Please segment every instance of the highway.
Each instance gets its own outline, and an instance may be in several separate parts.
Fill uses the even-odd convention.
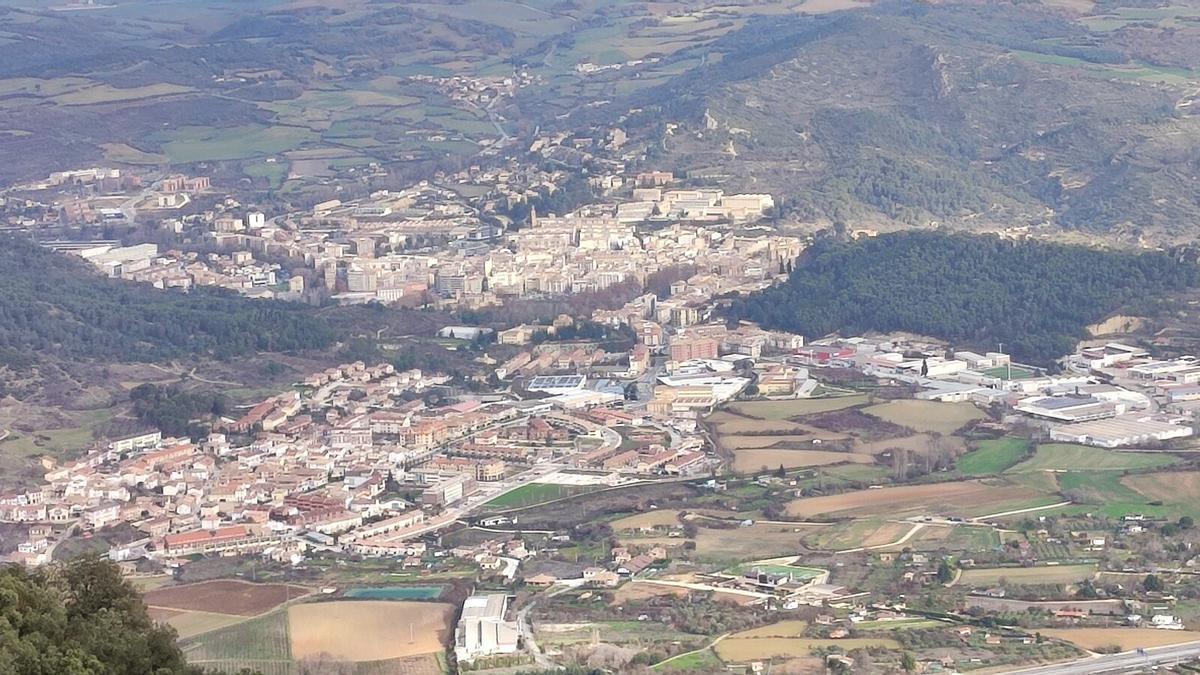
[[[1011,671],[1005,671],[1010,675],[1089,675],[1093,673],[1124,673],[1148,670],[1152,667],[1183,662],[1200,657],[1200,640],[1176,645],[1145,649],[1140,652],[1136,650],[1112,655],[1098,655],[1069,662]]]

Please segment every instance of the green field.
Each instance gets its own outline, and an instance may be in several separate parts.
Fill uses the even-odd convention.
[[[189,663],[214,672],[255,672],[264,675],[296,675],[317,670],[299,668],[301,662],[294,661],[292,657],[287,609],[279,609],[263,616],[181,640],[180,645]],[[419,673],[438,672],[439,668],[434,662],[441,665],[440,672],[447,672],[441,653],[377,661],[366,661],[354,663],[338,663],[329,671],[349,675],[396,675],[400,673]]]
[[[87,105],[154,98],[193,91],[190,87],[162,83],[130,88],[119,88],[104,84],[100,84],[75,91],[64,93],[53,98],[55,102],[64,105]]]
[[[1102,32],[1114,31],[1134,23],[1151,23],[1163,27],[1184,28],[1195,24],[1185,20],[1200,17],[1200,10],[1194,7],[1169,5],[1164,7],[1118,7],[1107,13],[1085,17],[1078,20],[1093,31]]]
[[[0,488],[11,485],[23,479],[40,481],[41,471],[31,469],[35,457],[45,455],[58,460],[79,453],[96,440],[120,409],[113,407],[70,413],[59,418],[59,422],[67,426],[30,432],[17,431],[12,428],[17,419],[0,418],[0,467]]]
[[[1187,85],[1195,81],[1200,75],[1186,69],[1165,67],[1142,63],[1134,65],[1112,64],[1099,64],[1075,57],[1024,51],[1013,50],[1014,56],[1027,61],[1062,66],[1075,67],[1096,76],[1112,79],[1124,79],[1143,80],[1180,85]],[[1018,379],[1014,373],[1013,379]]]
[[[288,618],[286,609],[281,609],[257,618],[181,641],[181,645],[190,663],[211,668],[225,668],[228,661],[252,660],[257,661],[291,661],[291,651],[288,630]]]
[[[912,547],[923,550],[935,550],[944,549],[948,551],[962,551],[968,553],[990,550],[1001,545],[1000,536],[995,529],[988,527],[955,526],[949,536],[940,540],[930,540],[926,541],[918,538]]]
[[[245,166],[242,172],[251,177],[267,179],[273,189],[281,186],[287,177],[289,172],[288,165],[286,162],[260,162]]]
[[[596,486],[582,486],[534,483],[530,483],[492,499],[482,506],[486,509],[505,509],[526,507],[597,490]]]
[[[1060,489],[1065,492],[1070,492],[1079,502],[1106,505],[1114,505],[1122,503],[1144,505],[1148,500],[1145,496],[1131,489],[1122,483],[1122,475],[1118,472],[1106,471],[1059,473],[1058,478]]]
[[[817,528],[803,540],[806,547],[816,549],[837,551],[864,546],[886,544],[901,538],[912,527],[906,524],[890,522],[880,516],[843,521],[831,526]]]
[[[968,476],[983,476],[997,474],[1014,466],[1026,455],[1031,445],[1030,440],[1014,437],[1005,437],[998,439],[986,440],[979,443],[978,448],[960,457],[955,464],[960,474]]]
[[[155,140],[162,141],[162,151],[173,163],[189,163],[203,161],[246,159],[260,156],[276,154],[299,148],[318,139],[315,133],[305,128],[277,126],[268,127],[254,124],[226,128],[204,127],[181,127],[158,135]]]
[[[665,661],[653,666],[653,670],[664,672],[682,671],[695,672],[719,672],[724,668],[724,664],[711,649],[707,648],[699,651],[687,653]]]
[[[1175,519],[1185,515],[1200,518],[1200,506],[1193,491],[1188,489],[1193,484],[1191,472],[1164,474],[1140,474],[1124,476],[1116,472],[1077,472],[1057,475],[1061,490],[1078,503],[1054,512],[1066,514],[1090,513],[1116,519],[1131,514],[1140,514],[1149,517]]]
[[[1177,458],[1167,454],[1121,452],[1079,445],[1052,443],[1038,446],[1034,457],[1011,468],[1009,472],[1050,471],[1111,471],[1145,469],[1164,466],[1178,462]]]
[[[148,153],[123,143],[108,143],[101,146],[104,150],[105,157],[116,162],[141,165],[154,165],[167,162],[167,158],[163,155]]]

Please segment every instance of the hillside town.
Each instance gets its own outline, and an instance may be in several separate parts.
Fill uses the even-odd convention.
[[[471,168],[398,191],[380,190],[358,200],[325,200],[304,213],[267,214],[214,192],[207,178],[182,176],[130,176],[117,169],[100,168],[52,174],[47,180],[9,190],[26,198],[5,200],[8,211],[41,213],[41,218],[8,217],[14,227],[36,227],[55,222],[77,226],[131,223],[140,214],[155,215],[164,233],[181,241],[179,249],[148,242],[125,246],[117,241],[51,240],[44,245],[81,256],[109,276],[182,290],[197,286],[217,286],[252,297],[298,300],[325,297],[337,302],[480,308],[527,297],[601,291],[622,284],[643,283],[648,275],[685,264],[713,275],[697,288],[710,294],[753,289],[769,280],[802,249],[800,239],[737,231],[771,212],[775,201],[766,194],[727,194],[721,189],[681,187],[670,173],[611,174],[591,182],[606,200],[562,215],[539,214],[530,197],[562,191],[571,174],[561,170],[545,172],[513,162],[503,169]],[[517,208],[532,208],[529,226],[507,231],[508,213]],[[197,213],[185,208],[199,198],[211,207]],[[171,215],[183,208],[189,215]]]
[[[79,260],[97,275],[179,295],[205,288],[310,307],[421,312],[440,318],[420,341],[452,359],[392,355],[415,335],[383,342],[371,357],[329,365],[230,407],[186,420],[188,433],[143,432],[82,443],[65,458],[42,457],[35,484],[0,494],[0,557],[29,569],[46,568],[83,550],[99,550],[130,582],[164,587],[146,594],[152,615],[204,647],[240,624],[192,635],[193,612],[227,617],[228,606],[262,594],[261,616],[278,617],[307,606],[382,603],[408,621],[409,645],[386,653],[408,667],[436,672],[604,666],[610,671],[767,672],[776,664],[824,672],[963,672],[984,667],[1004,672],[1092,655],[1119,669],[1134,657],[1172,664],[1197,656],[1180,642],[1199,621],[1191,473],[1169,474],[1191,460],[1200,398],[1200,361],[1184,353],[1097,335],[1051,364],[1017,363],[1001,344],[962,344],[910,334],[808,335],[730,318],[730,304],[786,283],[815,238],[774,226],[781,206],[771,194],[729,191],[707,175],[649,169],[626,156],[622,127],[542,134],[513,157],[485,149],[477,162],[396,187],[336,191],[298,210],[244,196],[201,173],[103,167],[58,172],[2,191],[0,217],[12,232],[43,232],[41,247]],[[486,111],[536,80],[522,71],[494,78],[414,76],[456,102]],[[546,317],[513,310],[539,303],[563,303]],[[581,64],[579,73],[596,78],[621,66]],[[843,232],[849,241],[873,241],[873,228]],[[763,646],[772,640],[799,641],[784,655]],[[416,615],[435,618],[417,634]]]
[[[495,368],[497,388],[443,399],[449,376],[357,361],[311,374],[285,391],[216,421],[204,439],[171,438],[152,432],[98,444],[73,461],[47,466],[41,488],[2,496],[0,518],[22,534],[6,559],[30,566],[45,565],[68,540],[122,531],[106,553],[134,578],[186,571],[199,560],[238,557],[297,571],[328,557],[351,561],[385,560],[422,574],[473,573],[486,589],[462,602],[452,647],[457,662],[498,665],[551,659],[537,641],[554,637],[564,600],[598,592],[697,593],[770,615],[807,617],[829,644],[850,644],[870,626],[929,622],[928,607],[917,611],[842,566],[895,566],[894,587],[935,594],[962,648],[996,664],[1042,644],[1020,625],[987,629],[978,618],[1020,609],[1040,628],[1118,624],[1153,631],[1187,630],[1174,599],[1155,587],[1094,588],[1095,595],[1029,600],[1027,572],[1060,573],[1041,558],[1075,560],[1060,570],[1157,578],[1168,570],[1161,562],[1135,567],[1120,553],[1140,537],[1164,536],[1177,525],[1150,514],[1126,514],[1114,526],[1083,512],[1044,517],[1071,502],[1033,501],[1033,507],[1010,509],[984,491],[982,510],[935,500],[914,511],[895,493],[896,545],[886,541],[831,550],[797,534],[815,525],[796,516],[795,504],[841,496],[816,487],[862,457],[859,444],[883,432],[876,422],[865,436],[758,436],[798,445],[795,457],[831,457],[824,468],[743,468],[739,450],[728,424],[759,427],[758,406],[853,405],[855,396],[836,391],[858,377],[904,395],[886,406],[908,402],[966,413],[976,434],[1019,434],[1072,448],[1137,448],[1137,457],[1166,456],[1193,433],[1194,358],[1156,359],[1142,348],[1102,341],[1065,357],[1057,373],[1018,363],[1002,352],[956,351],[940,341],[896,334],[805,341],[798,336],[708,321],[704,273],[673,284],[669,298],[640,297],[620,309],[597,311],[592,320],[633,330],[634,344],[625,354],[606,354],[591,344],[532,340],[557,326],[521,326],[498,333],[498,343],[521,351]],[[596,535],[583,524],[547,527],[545,506],[611,494],[615,504],[640,490],[653,498]],[[715,567],[696,556],[707,536],[736,536],[741,529],[751,536],[787,537],[786,555]],[[900,545],[937,529],[957,536],[1007,539],[1005,519],[1028,513],[1020,540],[943,557],[936,549]],[[771,505],[760,518],[739,516],[739,503],[759,493],[786,500],[786,513]],[[512,603],[530,593],[545,597],[536,631]],[[883,442],[885,471],[902,478],[902,446]],[[600,545],[599,553],[587,560],[563,558],[566,549]],[[868,474],[877,494],[938,486],[883,487],[881,474]],[[445,335],[471,338],[487,329],[463,325],[444,328]],[[722,509],[688,515],[688,504],[706,503],[708,494]],[[928,439],[934,461],[957,437]],[[689,498],[670,497],[672,486],[687,487]],[[1177,564],[1189,567],[1200,559],[1187,553]],[[1025,581],[1003,581],[1007,569]]]
[[[203,176],[131,176],[110,168],[58,174],[24,189],[23,212],[82,225],[124,222],[152,213],[160,236],[141,241],[57,238],[42,245],[85,262],[102,275],[177,293],[211,285],[253,298],[336,305],[392,306],[458,314],[431,337],[438,349],[471,356],[473,376],[373,360],[352,361],[305,374],[290,386],[201,420],[204,431],[177,437],[155,431],[96,441],[64,461],[43,460],[39,486],[0,494],[5,560],[34,569],[94,541],[131,581],[168,579],[179,594],[204,587],[207,570],[285,583],[307,578],[310,592],[341,603],[427,588],[362,582],[369,571],[435,581],[429,600],[447,598],[443,647],[460,669],[591,663],[607,648],[662,664],[706,654],[699,672],[764,670],[774,657],[762,652],[754,632],[784,625],[815,645],[824,668],[854,667],[867,647],[912,650],[922,672],[949,672],[1071,658],[1080,652],[1072,630],[1130,630],[1122,647],[1152,646],[1200,621],[1191,608],[1191,515],[1164,503],[1155,481],[1191,449],[1200,390],[1200,360],[1112,340],[1087,340],[1051,367],[1015,363],[1001,345],[978,351],[907,333],[813,337],[726,319],[721,309],[732,299],[784,282],[810,241],[759,227],[775,206],[769,194],[728,194],[658,171],[594,177],[586,200],[557,215],[537,208],[569,179],[566,172],[517,169],[472,168],[402,190],[320,203],[304,213],[268,213],[218,193]],[[471,321],[471,313],[530,300],[606,296],[584,313],[545,320]],[[695,642],[714,628],[667,609],[678,596],[727,618],[720,648]],[[672,641],[605,633],[621,622],[656,624]],[[534,150],[566,157],[562,137]],[[523,227],[502,214],[528,208]],[[1116,511],[1105,489],[1132,502]],[[1116,473],[1088,474],[1091,463]]]

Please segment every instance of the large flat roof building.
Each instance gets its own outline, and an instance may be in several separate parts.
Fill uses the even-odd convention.
[[[516,622],[504,620],[509,598],[504,594],[472,595],[465,600],[455,636],[455,652],[458,660],[468,662],[480,657],[498,654],[514,654],[518,648],[519,629]]]
[[[1022,400],[1014,407],[1018,411],[1036,417],[1061,422],[1083,422],[1114,417],[1124,411],[1124,405],[1099,399],[1091,396],[1034,396]]]
[[[1050,429],[1050,438],[1055,441],[1076,443],[1106,448],[1124,447],[1191,436],[1194,432],[1192,425],[1175,423],[1170,420],[1151,417],[1138,417],[1131,414],[1107,419],[1055,426]]]

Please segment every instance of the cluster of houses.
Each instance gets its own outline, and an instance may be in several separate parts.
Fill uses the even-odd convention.
[[[622,437],[610,428],[632,419],[620,411],[604,409],[573,411],[542,400],[522,401],[468,398],[448,405],[427,406],[419,394],[448,380],[444,375],[355,362],[307,376],[294,390],[268,398],[236,415],[216,421],[214,429],[201,443],[149,433],[118,439],[89,450],[78,459],[49,467],[39,487],[0,495],[0,521],[27,525],[19,545],[7,557],[33,566],[48,561],[55,544],[71,532],[98,531],[125,523],[137,534],[113,548],[113,558],[169,560],[196,554],[271,554],[287,560],[312,546],[367,555],[421,557],[420,536],[454,522],[460,508],[483,490],[512,489],[522,485],[522,472],[552,462],[567,468],[581,451],[617,450]],[[402,500],[396,490],[405,490],[411,497]]]

